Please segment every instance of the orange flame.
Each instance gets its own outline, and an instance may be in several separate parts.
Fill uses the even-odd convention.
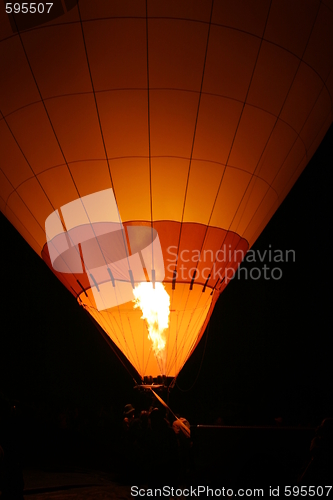
[[[141,318],[146,320],[148,325],[148,338],[152,341],[153,349],[155,356],[161,360],[165,357],[163,355],[166,344],[165,331],[169,324],[170,304],[170,297],[162,283],[155,283],[155,289],[151,282],[143,282],[136,286],[133,292],[135,297],[133,302],[135,303],[134,307],[140,307],[143,314]]]

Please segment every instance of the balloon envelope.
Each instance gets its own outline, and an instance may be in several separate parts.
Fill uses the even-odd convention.
[[[246,253],[275,212],[317,148],[332,121],[333,69],[333,10],[325,3],[317,1],[220,1],[160,0],[112,1],[55,1],[49,13],[8,14],[1,8],[0,53],[1,88],[0,99],[1,168],[0,173],[0,209],[127,357],[141,375],[177,375],[200,339],[215,303]],[[140,308],[134,308],[132,289],[141,281],[163,282],[170,299],[169,323],[164,333],[166,345],[162,359],[155,355]],[[72,207],[80,200],[86,211],[89,197],[111,192],[119,218],[109,219],[110,204],[97,201],[85,222]],[[58,237],[58,268],[48,246],[47,223],[55,213],[59,224],[50,241]],[[106,309],[97,303],[104,286],[116,297]],[[118,223],[117,231],[109,229],[96,234],[102,224]],[[93,232],[92,242],[82,234],[89,226]],[[127,267],[119,262],[130,259],[133,264]]]

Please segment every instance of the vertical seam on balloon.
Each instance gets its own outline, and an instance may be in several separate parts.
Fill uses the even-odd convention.
[[[6,206],[6,209],[9,209],[12,213],[14,216],[24,228],[35,242],[39,248],[40,244],[38,242],[26,226],[24,226],[22,222],[14,212],[9,206]],[[36,220],[37,224],[41,227],[37,220],[26,205],[25,205],[29,212],[31,213],[32,217]],[[5,201],[0,194],[0,198],[5,202]],[[25,202],[21,199],[21,200],[23,203]],[[18,196],[20,195],[17,192]],[[17,228],[18,232],[21,232],[18,230]]]
[[[78,11],[81,29],[82,38],[86,60],[92,88],[95,105],[98,123],[99,125],[101,138],[105,155],[106,160],[108,167],[111,185],[116,204],[118,208],[117,200],[112,177],[111,172],[109,160],[103,132],[95,90],[91,70],[88,55],[86,43],[80,9],[79,4],[77,4]],[[131,269],[126,246],[123,229],[122,231],[122,235],[124,242],[124,246],[126,254],[127,261],[129,269]],[[97,237],[96,240],[97,242],[106,265],[108,265],[103,252],[100,246]],[[119,218],[119,223],[122,223],[120,215],[119,210],[117,210]],[[69,165],[67,163],[66,158],[65,160],[67,165],[70,171]],[[88,213],[87,215],[88,219],[91,224],[90,220]],[[93,225],[91,225],[92,229],[94,233]],[[84,209],[85,209],[84,205],[82,202]]]
[[[237,251],[237,247],[239,246],[240,242],[244,240],[242,237],[233,231],[225,230],[225,236],[224,234],[223,240],[220,246],[220,250],[221,250],[223,245],[227,238],[228,234],[232,234],[232,241],[228,244],[230,245],[232,244],[235,237],[237,235],[239,239],[234,249],[234,252]],[[229,258],[228,260],[225,264],[223,270],[224,274],[224,278],[221,282],[225,279],[225,273],[227,265],[231,262],[231,254],[229,253],[228,252]],[[218,251],[215,256],[215,259],[212,265],[210,273],[211,272],[212,273],[217,259]],[[212,288],[212,293],[216,288],[220,279],[219,277]],[[209,227],[207,225],[207,230],[205,234],[205,240],[208,233],[208,229]],[[217,290],[219,294],[221,293],[218,288],[218,290]],[[201,248],[202,249],[204,244],[204,242]],[[234,253],[233,253],[234,256],[236,254]]]
[[[258,160],[256,167],[247,186],[242,198],[235,213],[230,225],[231,226],[238,212],[248,190],[250,191],[248,195],[247,199],[244,205],[243,212],[240,217],[236,230],[236,232],[238,228],[246,209],[248,203],[255,186],[258,180],[258,175],[263,165],[258,169],[262,157],[267,147],[275,129],[277,124],[279,121],[279,117],[283,110],[285,104],[295,80],[302,62],[302,59],[300,59],[298,65],[291,83],[287,92],[279,113],[277,117],[267,140]],[[306,45],[302,55],[303,56],[312,33],[313,28],[317,18],[319,10],[318,10]],[[269,189],[267,189],[260,203],[260,205],[267,193]],[[278,171],[279,172],[283,166],[284,162],[283,162]],[[250,186],[253,179],[252,187],[250,190]],[[259,208],[254,212],[256,213]],[[305,147],[306,155],[307,153],[306,149]],[[288,152],[287,156],[290,154]],[[255,213],[251,219],[254,217]],[[295,145],[296,139],[294,143]]]
[[[179,328],[180,329],[185,316],[186,308],[189,299],[190,293],[190,289],[188,289],[187,294],[186,300],[185,302],[184,309],[180,323]],[[179,351],[183,352],[186,338],[187,331],[188,333],[189,324],[188,324],[184,331],[183,337],[182,342],[181,340],[182,345],[179,349]],[[172,358],[174,348],[173,348],[171,352],[171,356]]]
[[[168,376],[169,370],[169,362],[168,364],[169,356],[169,348],[171,332],[171,321],[172,317],[171,312],[173,312],[173,306],[174,290],[171,290],[170,305],[170,315],[168,329],[168,336],[166,344],[166,354],[165,371],[165,375]]]
[[[97,101],[96,94],[89,61],[86,43],[81,15],[79,4],[77,4],[80,24],[81,28],[82,38],[84,49],[87,65],[88,70],[93,93],[96,111],[98,123],[99,125],[101,138],[103,146],[105,157],[108,167],[110,180],[113,191],[115,197],[115,193],[114,186],[111,171],[109,163],[107,150],[103,132],[102,127]]]
[[[36,178],[36,179],[44,194],[46,198],[50,204],[53,211],[55,208],[50,199],[47,195],[45,191],[38,178],[38,175],[36,175],[31,165],[23,151],[11,128],[8,123],[5,117],[3,117],[3,119],[7,127],[22,155],[26,163],[30,169],[32,173],[33,177],[30,178]],[[9,180],[5,173],[3,172],[7,179]],[[12,185],[15,191],[17,192],[13,185]],[[7,207],[7,202],[6,205]]]
[[[185,190],[184,196],[184,200],[182,212],[181,221],[180,231],[178,244],[177,259],[175,265],[175,271],[177,270],[178,260],[178,253],[180,246],[181,239],[182,233],[182,225],[184,218],[185,209],[189,180],[193,153],[196,134],[196,131],[199,113],[202,93],[205,72],[207,56],[208,54],[208,47],[209,43],[212,17],[214,6],[214,0],[212,0],[210,16],[207,35],[206,48],[203,66],[201,83],[199,95],[198,99],[198,103],[196,117],[194,127],[193,137],[190,156],[189,163],[188,172]]]
[[[150,347],[148,353],[146,362],[144,370],[144,375],[145,373],[146,375],[149,362],[151,355],[153,352],[152,344],[150,341]],[[146,334],[148,332],[146,324],[143,321],[144,329],[145,327],[144,334]],[[154,355],[154,359],[156,360],[156,358]]]
[[[144,328],[144,324],[142,321],[142,375],[144,378],[145,374],[145,368],[144,364],[145,356],[145,349],[144,334],[145,336]]]
[[[196,338],[192,338],[192,341],[189,348],[187,350],[187,355],[185,356],[183,366],[185,365],[187,361],[190,357],[193,351],[195,345],[201,332],[202,327],[209,311],[212,303],[214,299],[211,299],[209,307],[207,304],[209,302],[207,301],[206,305],[203,306],[201,312],[192,326],[192,331],[196,330],[197,328],[198,323],[200,323],[203,316],[204,316],[204,319],[201,327]],[[208,307],[208,311],[206,313],[206,311]],[[201,339],[202,338],[200,338],[199,343]]]
[[[178,354],[178,331],[179,315],[179,311],[176,311],[176,333],[175,350],[176,354],[175,355],[174,366],[175,364],[175,370],[177,373],[178,369],[178,361],[179,363]],[[170,355],[170,362],[169,372],[170,374],[172,368],[172,364],[171,360],[172,358]],[[174,293],[174,290],[173,291]],[[172,356],[172,353],[171,354]]]
[[[191,390],[193,390],[192,389],[196,383],[199,377],[203,363],[206,351],[207,344],[210,327],[211,316],[210,315],[207,325],[205,329],[206,333],[206,337],[202,356],[198,372],[194,381],[191,386],[187,389],[185,390],[180,388],[178,384],[177,385],[178,389],[182,392],[187,392]],[[186,358],[183,367],[191,355],[192,353],[194,348],[196,348],[196,347],[195,343],[193,343]],[[200,342],[202,337],[205,332],[201,335]]]
[[[243,105],[236,128],[235,132],[230,148],[226,163],[223,170],[220,182],[217,192],[208,221],[201,249],[202,249],[207,236],[207,232],[214,210],[221,187],[223,182],[224,176],[227,166],[228,161],[230,157],[232,149],[237,133],[243,113],[245,107],[246,101],[254,74],[263,41],[263,37],[265,32],[268,20],[272,2],[271,0],[267,15],[266,20],[257,55],[250,80],[245,98]],[[185,193],[184,203],[182,217],[182,223],[183,221],[186,201],[186,197],[189,179],[190,169],[192,158],[195,136],[195,132],[194,135],[191,154],[190,163],[186,188]],[[205,59],[204,68],[205,69],[206,60],[208,51],[208,46],[210,29],[211,25],[211,18],[210,21],[206,51]],[[204,76],[204,69],[200,92],[199,99],[197,118],[198,119],[199,108]],[[182,231],[180,231],[180,236],[179,240],[178,249],[179,250],[181,234]],[[212,19],[213,6],[214,0],[213,0],[212,4],[211,17]],[[176,269],[177,267],[177,261],[176,263]],[[198,265],[198,261],[196,267],[196,269]],[[230,223],[229,230],[231,226]],[[196,125],[195,128],[196,131]]]
[[[153,204],[152,197],[153,199],[152,188],[152,179],[151,156],[151,134],[150,111],[150,90],[149,67],[149,44],[148,13],[148,0],[146,0],[146,51],[147,73],[147,106],[148,144],[148,151],[149,173],[149,178],[150,200],[150,207],[151,229],[151,234],[152,256],[152,269],[154,269],[154,262],[153,239]]]
[[[120,323],[120,327],[116,318],[115,314],[111,314],[110,310],[106,310],[109,315],[113,318],[115,324],[116,324],[123,339],[124,350],[126,350],[126,357],[130,360],[131,364],[134,358],[126,340],[125,331],[124,333],[124,328],[121,316],[121,313],[118,305],[117,309],[119,317]]]
[[[14,186],[5,173],[1,170],[3,174],[6,178],[13,188],[14,191],[17,195],[26,208],[43,232],[45,232],[45,230],[34,215],[30,209]],[[20,147],[5,118],[4,119],[4,120],[17,145],[26,161],[29,166],[31,167],[23,152]],[[18,220],[22,223],[13,210],[9,207],[8,203],[8,199],[5,205],[5,213],[8,207]],[[66,263],[60,253],[59,255],[71,273],[73,273],[72,272],[67,262]],[[39,244],[32,235],[32,233],[25,227],[27,231],[36,242],[39,247]],[[69,281],[65,278],[64,278],[68,285],[70,287]],[[37,177],[34,173],[34,177],[30,177],[33,178],[38,178]],[[41,250],[41,257],[42,255],[43,247]],[[43,188],[41,187],[42,191],[44,192]],[[54,208],[51,203],[52,208],[55,209]],[[52,240],[50,243],[52,244]]]
[[[176,349],[177,353],[176,359],[175,362],[178,362],[177,357],[179,355],[178,342],[179,338],[178,333],[179,333],[182,321],[182,320],[183,319],[179,320],[180,309],[179,308],[176,312],[177,316],[176,327],[176,340],[175,344],[171,350],[170,359],[172,359],[174,350]],[[181,296],[179,300],[180,304],[182,301],[185,288],[183,287],[182,289]],[[174,363],[171,363],[169,370],[171,370]],[[175,293],[174,289],[172,289],[172,293]],[[179,290],[178,288],[178,292],[179,294]]]
[[[32,212],[19,193],[7,176],[1,169],[2,173],[13,188],[13,190],[10,196],[15,192],[28,211],[41,229],[45,234],[45,229],[39,222]],[[7,126],[23,156],[32,171],[32,169],[21,148],[17,141],[16,137],[15,137],[6,121],[5,117],[4,120]],[[5,204],[5,213],[8,207],[18,220],[19,220],[17,216],[12,209],[8,206],[9,196]],[[72,272],[67,262],[65,262],[62,256],[58,251],[59,256],[65,264],[71,273]],[[31,232],[27,230],[31,237],[36,241],[39,247],[39,244],[35,238],[33,237]],[[39,182],[38,183],[46,197],[47,197],[45,192]],[[34,175],[30,179],[36,178],[38,182],[37,176],[33,173]],[[40,255],[42,256],[43,247]],[[53,245],[52,241],[48,242]],[[70,240],[71,239],[69,234],[68,236]],[[66,280],[68,283],[69,285],[69,280]],[[60,219],[59,215],[58,213],[59,221]],[[54,208],[51,203],[52,208]]]
[[[301,66],[303,57],[305,53],[313,31],[321,6],[320,4],[319,4],[315,18],[301,57],[299,60],[298,65],[293,78],[280,109],[268,138],[259,158],[255,169],[248,184],[232,220],[230,226],[230,228],[238,212],[247,192],[250,186],[253,179],[252,188],[249,193],[247,200],[244,206],[242,215],[240,217],[236,230],[239,226],[254,188],[258,181],[258,175],[263,165],[258,169],[261,159],[266,149],[278,122],[279,122],[279,119],[294,83],[297,75]],[[265,192],[262,198],[260,203],[255,211],[244,232],[245,232],[266,196],[269,190],[269,187]],[[296,142],[297,138],[296,138],[291,148],[284,161],[280,166],[273,180],[274,180],[283,167],[283,166],[293,147]],[[318,100],[323,88],[322,88],[320,93],[316,100],[307,117],[303,125],[302,130],[315,105]],[[307,151],[305,147],[305,153],[307,157]]]
[[[119,331],[123,338],[125,344],[121,344],[121,343],[118,339],[115,328],[113,329],[114,331],[115,336],[119,344],[120,345],[124,345],[124,347],[127,351],[127,355],[128,359],[130,359],[128,346],[124,335],[124,332],[119,309],[119,304],[117,308],[120,317],[121,329],[114,314],[110,314],[112,313],[108,309],[104,309],[109,319],[111,328],[112,330],[112,319],[117,327],[118,327]],[[99,310],[98,312],[101,317],[105,317],[104,316]],[[115,287],[115,293],[117,297],[117,291],[118,293],[117,287]]]
[[[248,96],[260,53],[262,44],[264,39],[264,35],[267,25],[270,13],[271,8],[272,0],[271,0],[270,4],[266,18],[265,24],[259,46],[257,55],[248,87],[242,108],[236,128],[227,159],[222,174],[220,182],[213,205],[210,216],[208,221],[206,230],[201,249],[202,250],[204,244],[207,236],[208,228],[210,224],[211,219],[213,215],[216,204],[220,191],[228,164],[232,150],[237,134],[238,130],[243,114],[246,104],[247,96]],[[239,209],[246,192],[246,190],[240,202],[221,245],[221,248],[231,227],[233,221]],[[217,283],[216,281],[214,288],[216,287]],[[252,176],[249,182],[251,182]]]
[[[44,100],[35,75],[34,73],[24,45],[21,33],[16,24],[17,30],[17,32],[21,45],[23,51],[28,65],[33,79],[38,93],[40,97],[46,115],[49,121],[51,128],[60,151],[68,170],[75,188],[79,196],[79,191],[77,187],[72,174],[69,167],[67,160],[55,130]],[[46,197],[50,203],[54,211],[54,207],[51,202],[40,182],[37,176],[34,172],[29,162],[27,162],[37,180],[41,187]],[[15,18],[14,20],[16,25]]]
[[[272,3],[272,0],[270,0],[270,4],[266,18],[265,24],[259,46],[257,55],[250,80],[239,118],[234,135],[232,141],[228,155],[217,192],[208,222],[208,227],[214,212],[215,207],[220,191],[223,182],[224,176],[232,150],[237,134],[238,130],[245,107],[247,98],[251,85],[254,74],[260,53],[264,35],[267,25]],[[229,230],[231,226],[230,223]]]
[[[121,342],[120,342],[115,328],[113,324],[112,323],[112,315],[110,318],[110,315],[108,311],[106,311],[106,316],[99,311],[92,305],[87,307],[89,307],[90,311],[91,309],[95,315],[99,317],[102,322],[102,323],[106,324],[110,331],[114,336],[118,344],[118,346],[116,343],[110,336],[104,326],[100,325],[104,330],[112,341],[116,344],[119,349],[121,349]],[[96,317],[95,318],[98,324],[100,324]],[[118,328],[119,328],[118,324],[115,322]]]
[[[191,336],[193,332],[196,328],[197,323],[200,321],[202,316],[204,316],[205,307],[203,307],[201,312],[195,320],[193,324],[191,325],[196,309],[197,308],[199,303],[202,298],[202,294],[200,294],[199,297],[198,301],[195,308],[193,308],[188,324],[186,328],[185,333],[183,340],[183,344],[181,348],[182,349],[182,353],[187,351],[187,354],[185,354],[185,359],[184,363],[185,365],[187,359],[188,359],[190,354],[189,354],[195,341]],[[191,342],[192,339],[192,343],[190,345],[190,349],[185,350],[185,346],[187,342]],[[209,295],[206,302],[207,304],[211,302],[210,295]]]
[[[142,366],[141,368],[138,354],[134,337],[131,323],[130,319],[127,314],[127,318],[129,326],[129,327],[131,334],[134,347],[136,357],[139,369],[142,370]]]
[[[164,333],[165,341],[164,356],[164,371],[163,375],[167,375],[168,356],[169,352],[170,329],[171,313],[171,298],[170,298],[169,311],[168,326],[163,333]],[[168,294],[169,296],[170,297],[170,294]]]
[[[117,311],[119,315],[120,322],[121,328],[119,327],[114,313],[111,315],[111,313],[108,308],[106,312],[113,317],[118,327],[123,338],[125,347],[126,347],[128,360],[129,358],[134,359],[134,357],[127,343],[123,324],[120,310],[119,301],[117,297],[117,302],[118,304],[116,308]],[[118,293],[117,287],[116,286],[115,290],[116,296]]]
[[[71,178],[76,191],[78,195],[84,210],[91,225],[92,229],[95,235],[95,231],[91,222],[85,206],[80,196],[80,194],[71,171],[65,155],[55,130],[51,119],[49,114],[36,78],[26,51],[20,31],[17,29],[18,35],[21,45],[23,51],[33,79],[37,90],[39,94],[43,107],[47,117],[60,151],[62,155],[68,171]],[[30,164],[23,153],[13,133],[11,132],[26,161],[29,167],[33,173],[45,196],[54,210],[55,208],[51,202],[37,176],[34,172]],[[101,253],[103,257],[107,266],[107,263],[101,248],[100,249]],[[76,252],[79,254],[77,247],[72,242]],[[84,40],[82,23],[81,22],[82,35]],[[6,122],[8,129],[11,130],[7,122]],[[80,16],[79,4],[78,7],[79,14]],[[97,238],[97,242],[100,248],[98,239]],[[68,233],[68,235],[71,240],[71,237]],[[87,62],[89,66],[89,63],[87,58]]]
[[[103,146],[106,160],[108,167],[111,185],[116,204],[118,208],[117,200],[112,177],[111,172],[106,145],[103,132],[102,127],[96,95],[88,55],[86,43],[81,15],[79,4],[77,4],[78,11],[81,29],[82,38],[86,60],[92,88],[96,111]],[[131,270],[127,248],[124,235],[124,229],[121,230],[125,250],[127,262],[129,270]],[[91,226],[94,233],[95,237],[106,265],[108,267],[107,261],[101,248],[98,239],[96,236],[92,223]],[[119,208],[117,211],[119,219],[119,223],[122,224]],[[86,213],[89,221],[91,224],[89,216],[86,211]],[[82,203],[84,210],[84,203]],[[69,169],[69,165],[67,164],[67,165]]]
[[[165,369],[166,373],[166,376],[168,376],[169,370],[169,364],[171,363],[168,363],[169,355],[169,344],[171,332],[171,319],[172,317],[171,312],[173,312],[173,305],[174,295],[174,291],[172,288],[171,292],[170,303],[170,316],[168,332],[167,351],[166,364]],[[175,346],[177,343],[177,326],[176,329],[176,333]],[[176,360],[177,358],[177,348],[176,350]]]
[[[303,141],[300,136],[298,132],[296,137],[287,154],[283,162],[274,177],[266,191],[261,201],[245,229],[244,230],[244,235],[260,207],[264,200],[270,188],[277,194],[277,198],[280,199],[281,197],[275,190],[273,187],[273,184],[283,167],[287,159],[296,143],[297,139],[301,140],[303,144],[305,149],[305,153],[303,157],[302,157],[294,171],[290,175],[289,182],[296,173],[300,165],[303,161],[305,156],[307,158],[307,150]],[[320,93],[308,114],[306,119],[300,131],[300,133],[303,129],[317,102],[324,88],[327,89],[325,81]],[[312,145],[316,140],[322,129],[322,127],[311,143],[309,150],[312,146]],[[332,111],[330,111],[326,117],[324,121],[325,122]]]
[[[117,327],[122,333],[119,327],[115,318],[111,316],[108,310],[106,311],[107,317],[104,316],[101,312],[94,308],[91,309],[95,312],[96,315],[98,312],[98,317],[100,317],[105,324],[110,326],[109,327],[110,333],[113,334],[118,344],[119,345],[116,344],[119,349],[122,350],[122,343],[119,339],[117,334],[116,329],[112,322],[112,319]],[[105,329],[104,329],[107,334],[113,342],[115,341],[109,336],[109,335]]]
[[[189,338],[191,341],[191,336],[193,332],[196,328],[197,324],[200,323],[203,316],[206,317],[205,312],[208,306],[208,311],[212,303],[212,299],[210,299],[210,293],[207,297],[207,299],[204,304],[201,311],[193,324],[190,326],[195,311],[198,305],[202,298],[202,293],[199,298],[195,307],[192,312],[191,317],[187,326],[184,337],[179,348],[183,354],[185,347],[185,345]],[[177,378],[179,373],[181,369],[189,358],[192,351],[193,346],[197,340],[197,336],[196,339],[192,339],[192,344],[191,342],[190,348],[185,356],[181,367],[176,369],[176,374],[174,378],[175,379]],[[175,367],[175,362],[170,365],[170,371],[174,365]],[[186,334],[189,330],[190,334]],[[203,321],[202,325],[205,322]]]
[[[169,350],[170,341],[171,327],[171,317],[172,319],[171,312],[171,300],[170,303],[170,307],[169,320],[168,327],[166,335],[167,335],[166,345],[165,364],[165,374],[167,377],[168,372],[168,368]]]
[[[245,229],[244,230],[244,234],[248,229],[252,221],[264,200],[271,186],[269,186],[266,191],[261,201],[256,210]],[[296,175],[300,165],[303,163],[304,158],[308,157],[307,156],[306,152],[305,152],[294,171],[291,174],[288,183],[289,183],[292,178]],[[272,183],[273,183],[283,167],[283,166],[292,150],[296,142],[296,140],[295,140],[288,153],[283,163],[280,168],[277,172],[273,179]],[[310,148],[315,141],[316,141],[318,136],[321,133],[322,127],[318,133],[317,133],[310,146]],[[277,200],[281,199],[281,195],[277,194]],[[331,112],[327,115],[327,116],[325,120],[326,121]],[[312,113],[310,112],[308,116]],[[256,234],[256,230],[254,234]]]
[[[107,338],[106,340],[114,353],[118,359],[133,379],[134,383],[137,384],[136,380],[130,371],[128,366],[125,363],[121,356],[115,349],[115,347],[123,353],[122,348],[121,350],[121,345],[116,334],[115,334],[118,344],[115,342],[107,332],[107,330],[104,325],[105,322],[108,326],[108,323],[104,316],[100,314],[94,307],[90,308],[92,312],[88,311],[89,316],[92,317],[97,324],[97,329],[103,330],[102,336],[105,338],[104,335],[105,334]],[[99,317],[100,321],[95,317],[97,312],[99,313]],[[114,328],[112,327],[112,323],[110,323],[110,327],[114,332]],[[133,364],[134,369],[137,370]],[[111,342],[110,344],[109,339]]]

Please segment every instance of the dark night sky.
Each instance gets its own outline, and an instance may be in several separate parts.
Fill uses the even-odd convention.
[[[259,423],[263,416],[274,417],[281,415],[291,422],[305,422],[333,414],[333,380],[331,339],[331,242],[330,233],[332,209],[331,172],[333,161],[333,131],[332,126],[323,143],[298,181],[255,245],[262,252],[266,249],[295,250],[296,261],[282,264],[283,276],[281,280],[233,280],[221,296],[212,317],[207,342],[205,334],[199,346],[179,376],[178,383],[169,402],[190,417],[192,423],[212,420],[220,414],[227,420]],[[133,397],[131,378],[76,301],[0,213],[2,272],[0,357],[0,387],[9,397],[48,406],[100,404],[104,401],[121,406]],[[198,372],[206,344],[206,349],[198,379],[191,391],[180,391],[191,386]],[[272,265],[267,261],[252,266]]]

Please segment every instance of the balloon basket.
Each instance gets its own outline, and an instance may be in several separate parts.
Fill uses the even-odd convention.
[[[135,389],[143,391],[147,391],[156,390],[160,392],[161,391],[168,391],[170,387],[173,380],[173,377],[159,376],[155,378],[154,378],[150,376],[145,376],[141,384],[137,384],[134,386],[134,390]]]

